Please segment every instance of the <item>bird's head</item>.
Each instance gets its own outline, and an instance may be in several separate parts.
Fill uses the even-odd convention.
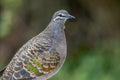
[[[75,18],[75,17],[71,15],[65,10],[60,10],[56,12],[55,12],[53,16],[52,21],[62,23],[60,22],[65,23],[67,19],[70,19]]]

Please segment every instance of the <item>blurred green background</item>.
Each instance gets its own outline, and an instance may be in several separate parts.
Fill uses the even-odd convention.
[[[23,44],[31,38],[39,33],[46,27],[50,20],[54,12],[61,9],[65,9],[70,13],[76,17],[76,20],[69,20],[65,25],[67,26],[65,30],[67,39],[68,49],[68,55],[66,60],[65,63],[62,68],[58,73],[58,74],[51,78],[50,80],[120,80],[120,0],[0,0],[0,69],[4,68],[10,61],[13,56]]]

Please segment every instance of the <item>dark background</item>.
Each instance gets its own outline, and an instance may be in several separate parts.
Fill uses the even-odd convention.
[[[76,17],[76,19],[67,21],[65,30],[67,39],[68,49],[68,55],[64,65],[57,75],[56,75],[51,79],[49,80],[120,80],[120,0],[0,0],[0,69],[4,68],[10,61],[13,56],[18,50],[21,46],[34,36],[41,32],[47,25],[51,19],[52,16],[54,12],[58,10],[63,9],[67,10],[68,12]]]

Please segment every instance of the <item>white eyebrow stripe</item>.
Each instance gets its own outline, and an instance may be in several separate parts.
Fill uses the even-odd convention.
[[[55,21],[58,19],[64,19],[61,17],[57,16],[57,17],[52,20]]]

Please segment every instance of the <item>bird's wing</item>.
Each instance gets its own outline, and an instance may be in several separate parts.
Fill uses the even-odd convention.
[[[10,80],[14,79],[17,80],[15,79],[20,80],[18,79],[23,80],[27,80],[25,79],[29,80],[28,79],[30,80],[36,77],[49,74],[53,70],[56,68],[60,60],[60,57],[58,52],[53,48],[52,47],[49,41],[50,40],[46,40],[36,41],[36,39],[34,43],[34,38],[32,41],[32,44],[31,41],[21,48],[15,56],[12,61],[11,64],[8,65],[8,67],[5,72],[8,73],[5,75],[11,75],[12,73],[12,76]]]

